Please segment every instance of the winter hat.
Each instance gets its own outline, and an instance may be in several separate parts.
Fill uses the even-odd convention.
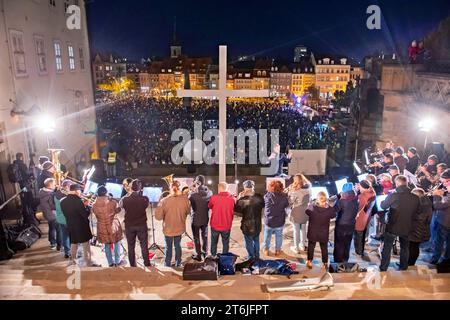
[[[399,171],[399,167],[398,166],[394,164],[395,165],[390,165],[388,169],[389,170],[394,170]]]
[[[255,182],[251,180],[247,180],[243,182],[243,187],[246,189],[251,189],[255,187]]]
[[[395,151],[397,153],[402,155],[403,153],[404,155],[404,151],[403,147],[400,146],[396,148]]]
[[[346,183],[343,185],[342,192],[346,193],[352,191],[353,191],[354,187],[353,183],[349,182],[347,183]]]
[[[371,186],[369,182],[365,180],[364,180],[360,182],[360,186],[364,189],[369,189]]]
[[[82,190],[82,188],[79,184],[75,183],[73,184],[71,184],[70,187],[70,191],[73,191]]]
[[[45,161],[42,165],[43,170],[48,170],[53,167],[54,167],[53,163],[49,161]]]
[[[136,179],[131,182],[131,188],[133,192],[137,192],[141,191],[142,187],[142,182],[138,179]]]
[[[99,186],[97,190],[97,194],[99,197],[104,196],[108,193],[108,191],[105,186],[101,185],[102,186]]]
[[[63,188],[64,187],[69,186],[73,184],[74,183],[70,180],[68,179],[64,179],[66,180],[63,180],[61,184]]]
[[[450,168],[448,169],[447,169],[442,173],[440,178],[443,179],[450,179]]]
[[[417,154],[417,149],[415,147],[411,147],[407,150],[410,152],[415,155]]]
[[[428,159],[428,160],[432,160],[436,162],[438,161],[438,157],[435,155],[433,154],[429,156]]]
[[[50,160],[47,156],[40,156],[39,159],[39,164],[43,165],[44,163]]]

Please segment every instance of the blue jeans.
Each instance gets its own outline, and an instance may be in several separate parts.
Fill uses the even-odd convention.
[[[217,255],[217,243],[218,245],[219,234],[222,238],[222,244],[223,248],[222,253],[228,253],[229,251],[229,245],[230,235],[231,231],[218,231],[211,228],[211,253],[212,257]]]
[[[433,254],[432,260],[438,262],[441,257],[442,251],[443,251],[444,243],[445,242],[444,260],[445,259],[449,259],[450,257],[450,228],[448,228],[444,226],[439,223],[437,223],[438,225],[435,242],[435,246]]]
[[[394,241],[397,236],[387,232],[385,232],[384,237],[384,245],[381,260],[380,271],[386,271],[389,267]],[[400,243],[400,270],[407,270],[409,262],[409,242],[408,237],[399,237]]]
[[[105,253],[108,263],[109,266],[111,266],[115,264],[117,265],[120,264],[120,250],[121,244],[120,246],[120,241],[117,241],[117,242],[113,244],[114,246],[114,259],[113,261],[112,253],[112,244],[109,243],[105,244]]]
[[[430,233],[431,237],[430,238],[430,242],[433,249],[435,246],[437,236],[438,232],[438,228],[439,228],[437,220],[436,215],[437,214],[433,213],[432,218],[430,225]]]
[[[293,233],[294,243],[293,243],[296,248],[297,248],[300,246],[306,247],[306,223],[304,224],[292,223],[293,227]]]
[[[59,235],[60,233],[61,245],[64,250],[64,254],[66,255],[70,255],[71,251],[71,246],[69,234],[68,230],[66,225],[57,223],[59,224],[57,224]]]
[[[171,237],[165,236],[165,266],[167,267],[171,267],[172,253],[173,246],[175,246],[175,260],[176,264],[174,265],[178,266],[181,265],[181,258],[182,254],[181,245],[181,235],[179,236]]]
[[[275,234],[275,240],[276,238],[275,245],[275,250],[281,250],[283,239],[283,232],[284,226],[277,228],[273,228],[266,226],[265,225],[264,236],[264,249],[265,249],[269,250],[271,241],[272,235]]]
[[[60,244],[58,241],[60,237],[59,237],[58,233],[58,229],[56,220],[52,221],[48,221],[48,239],[52,247],[57,245]]]
[[[259,259],[260,255],[260,251],[259,234],[255,236],[244,235],[245,242],[247,253],[248,251],[248,259]]]

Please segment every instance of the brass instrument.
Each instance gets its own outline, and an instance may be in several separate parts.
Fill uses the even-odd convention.
[[[60,159],[59,159],[61,151],[65,150],[63,149],[48,149],[48,150],[51,154],[51,161],[53,164],[55,168],[54,177],[56,185],[59,186],[61,185],[64,175],[62,171],[61,170],[61,166]]]
[[[162,178],[162,180],[164,180],[168,186],[169,190],[164,191],[161,195],[161,199],[162,199],[168,195],[170,194],[170,189],[172,184],[174,180],[174,174],[170,174]]]
[[[82,201],[87,202],[87,207],[92,208],[97,198],[97,195],[92,193],[86,194],[81,193],[80,197]],[[60,187],[58,187],[61,192],[66,195],[70,194],[67,191]]]

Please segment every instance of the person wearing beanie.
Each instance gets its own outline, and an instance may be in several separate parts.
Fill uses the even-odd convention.
[[[122,227],[117,215],[121,210],[118,205],[117,201],[109,197],[108,192],[105,186],[100,186],[97,190],[97,197],[92,209],[93,212],[97,219],[97,238],[99,242],[105,244],[105,252],[109,267],[115,267],[123,264],[120,258],[121,242],[123,235]],[[112,255],[112,250],[114,250],[114,258]]]
[[[400,174],[400,170],[398,166],[395,164],[390,166],[389,165],[388,172],[392,179],[394,181],[396,177]]]
[[[178,268],[182,266],[181,261],[182,256],[181,239],[186,230],[186,220],[191,211],[191,206],[187,196],[182,194],[181,186],[179,181],[174,181],[171,186],[170,195],[160,201],[156,209],[155,216],[156,220],[163,221],[163,232],[165,239],[165,260],[164,267],[171,267],[173,248],[175,248],[175,267]]]
[[[195,249],[196,253],[191,257],[195,260],[200,261],[207,256],[208,248],[208,235],[209,213],[208,204],[213,194],[211,190],[205,185],[205,178],[202,174],[194,178],[197,185],[197,187],[187,195],[191,205],[191,227],[194,239]]]
[[[386,271],[388,268],[390,263],[391,255],[395,239],[399,236],[400,244],[400,270],[407,270],[409,257],[409,238],[411,234],[413,223],[420,211],[420,206],[419,199],[414,193],[413,195],[407,185],[407,178],[401,174],[394,180],[396,188],[394,192],[390,193],[380,205],[383,210],[389,210],[385,233],[384,232],[383,247],[381,258],[380,271]]]
[[[60,238],[58,232],[56,218],[56,212],[54,200],[53,196],[55,191],[55,180],[52,178],[47,178],[44,182],[44,187],[39,189],[38,195],[39,203],[38,210],[43,212],[44,216],[48,223],[48,241],[49,239],[51,249],[56,250],[60,250]]]
[[[434,183],[435,183],[437,179],[436,175],[438,170],[437,166],[438,158],[436,155],[433,154],[428,157],[427,162],[425,165],[419,167],[419,173],[417,176],[417,178],[421,187],[425,190],[431,189]]]
[[[434,215],[436,221],[437,229],[432,258],[430,262],[432,264],[437,264],[441,258],[442,254],[444,259],[443,263],[450,260],[450,198],[449,194],[450,188],[450,180],[446,179],[444,183],[444,189],[440,189],[434,190],[433,195],[433,207],[436,211]],[[445,250],[443,249],[445,244]]]
[[[260,244],[259,240],[262,227],[261,216],[262,218],[262,211],[264,208],[264,197],[254,191],[255,183],[251,179],[243,182],[244,191],[240,193],[234,210],[236,215],[242,217],[241,224],[241,230],[244,235],[244,238],[248,255],[248,260],[252,260],[259,259],[260,255]]]
[[[369,181],[364,180],[359,183],[358,207],[358,211],[356,217],[355,229],[354,236],[354,242],[355,250],[356,254],[362,257],[364,256],[364,251],[366,240],[366,235],[373,207],[375,204],[376,195]]]
[[[403,147],[400,146],[396,148],[394,154],[394,163],[398,166],[400,174],[401,172],[402,174],[407,165],[409,160],[408,159],[404,154],[404,150]]]
[[[48,161],[45,161],[42,165],[42,170],[39,175],[37,179],[37,185],[39,189],[42,188],[44,188],[44,181],[49,178],[54,178],[55,168],[52,162]]]
[[[142,188],[142,181],[136,179],[131,182],[131,192],[122,198],[119,203],[119,207],[125,209],[125,216],[124,220],[125,226],[125,233],[128,245],[128,252],[129,262],[131,267],[136,267],[135,249],[136,237],[137,237],[140,243],[141,251],[145,266],[150,266],[148,244],[147,212],[146,211],[149,205],[149,200],[146,196],[142,196],[140,192]]]
[[[69,232],[67,226],[67,222],[63,212],[61,208],[61,200],[69,194],[70,190],[70,185],[74,183],[70,180],[63,180],[60,188],[58,188],[54,194],[54,199],[56,211],[56,219],[58,230],[60,234],[61,241],[64,252],[64,258],[69,259],[71,256],[71,250]]]
[[[356,216],[358,212],[358,198],[355,192],[353,183],[346,183],[343,187],[340,197],[335,206],[337,212],[337,216],[335,230],[335,241],[333,255],[335,263],[344,263],[348,262],[349,258],[351,243],[355,229]]]
[[[418,168],[420,163],[420,159],[417,153],[417,149],[414,147],[410,147],[408,150],[407,154],[408,160],[408,164],[407,164],[405,169],[409,171],[410,173],[415,174]]]
[[[305,212],[308,205],[311,199],[311,182],[302,174],[295,174],[293,183],[288,187],[288,196],[291,209],[290,220],[293,225],[293,246],[289,249],[296,254],[298,254],[306,249],[307,245],[306,233],[308,217]]]
[[[90,241],[92,237],[89,218],[90,214],[90,209],[85,204],[81,198],[82,187],[78,184],[74,183],[69,186],[69,194],[61,200],[61,209],[67,222],[67,226],[71,243],[71,264],[76,264],[77,252],[80,245],[82,248],[84,261],[87,267],[88,266],[98,267],[99,265],[93,262],[91,256]]]

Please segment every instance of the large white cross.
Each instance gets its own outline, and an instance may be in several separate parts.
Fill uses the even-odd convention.
[[[216,90],[187,90],[181,89],[177,90],[177,97],[217,97],[219,101],[219,130],[220,134],[219,141],[219,182],[226,182],[226,130],[227,132],[226,124],[227,120],[226,103],[228,97],[243,97],[247,98],[254,97],[269,97],[269,90],[266,89],[262,90],[230,90],[226,88],[227,70],[227,46],[221,45],[219,48],[219,88]]]

